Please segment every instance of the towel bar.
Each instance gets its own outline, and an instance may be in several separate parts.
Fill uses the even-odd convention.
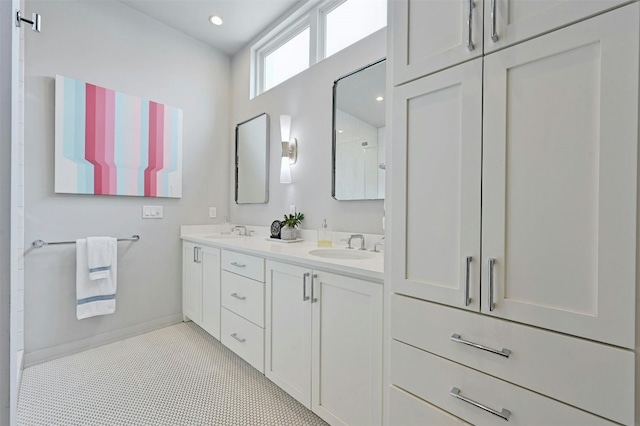
[[[77,242],[75,241],[49,242],[46,242],[42,240],[35,240],[31,245],[35,248],[41,248],[45,246],[52,245],[57,245],[74,244]],[[118,241],[137,241],[141,238],[140,237],[139,235],[133,235],[132,237],[126,238],[120,238],[116,240]]]

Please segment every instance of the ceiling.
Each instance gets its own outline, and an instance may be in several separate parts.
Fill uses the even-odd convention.
[[[386,100],[380,101],[376,101],[376,97],[381,96],[384,98],[385,94],[386,74],[386,61],[383,61],[339,80],[338,85],[337,108],[377,128],[385,127],[385,114]]]
[[[229,55],[233,55],[287,11],[299,3],[304,3],[308,0],[119,0],[123,3],[175,29],[204,42]],[[209,21],[210,15],[219,15],[223,20],[223,24],[219,26],[212,25]]]

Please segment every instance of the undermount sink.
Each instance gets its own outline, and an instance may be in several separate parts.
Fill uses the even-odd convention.
[[[212,239],[236,239],[240,237],[239,235],[235,234],[215,234],[211,235],[207,235],[203,238]]]
[[[332,259],[349,260],[356,260],[369,259],[374,257],[374,254],[366,251],[360,250],[336,249],[330,249],[318,249],[310,250],[308,253],[315,256]]]

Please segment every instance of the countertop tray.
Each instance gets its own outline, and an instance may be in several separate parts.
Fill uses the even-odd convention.
[[[304,241],[304,239],[286,240],[279,239],[275,238],[268,237],[265,239],[272,242],[285,243],[291,243],[300,242]]]

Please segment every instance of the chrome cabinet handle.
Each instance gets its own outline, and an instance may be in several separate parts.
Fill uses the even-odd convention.
[[[314,295],[315,279],[317,278],[317,274],[313,274],[312,276],[311,287],[311,303],[313,303],[317,302],[317,297],[316,299]]]
[[[236,293],[232,293],[231,296],[237,299],[242,300],[246,300],[246,297],[244,296],[240,296]]]
[[[237,333],[232,333],[234,334],[229,335],[236,340],[241,343],[243,343],[247,340],[243,338],[239,338],[237,335]]]
[[[475,48],[474,44],[472,40],[472,28],[473,10],[475,6],[474,2],[473,0],[469,0],[469,7],[467,23],[468,27],[468,32],[467,47],[469,51],[473,51]]]
[[[500,412],[480,403],[479,403],[461,395],[460,394],[461,390],[455,387],[450,391],[450,395],[458,399],[474,406],[490,413],[507,421],[508,421],[511,414],[509,410],[503,408]]]
[[[242,268],[245,268],[246,266],[246,264],[240,264],[236,262],[231,262],[231,265],[234,266]]]
[[[470,291],[470,265],[472,261],[473,257],[469,256],[467,257],[466,258],[466,264],[465,283],[465,287],[464,302],[465,306],[469,306],[472,300],[469,293]]]
[[[310,275],[310,273],[304,273],[303,276],[303,301],[306,301],[310,299],[308,295],[307,297],[306,290],[306,280]]]
[[[490,312],[494,311],[495,306],[494,299],[494,271],[495,259],[491,257],[488,261],[488,269],[489,291],[489,308]]]
[[[459,334],[453,334],[450,338],[451,341],[463,344],[482,350],[498,355],[508,358],[511,354],[511,350],[504,348],[502,350],[498,350],[482,345],[462,339]]]
[[[491,39],[494,43],[498,41],[499,39],[497,32],[496,25],[496,4],[497,0],[491,0]]]

